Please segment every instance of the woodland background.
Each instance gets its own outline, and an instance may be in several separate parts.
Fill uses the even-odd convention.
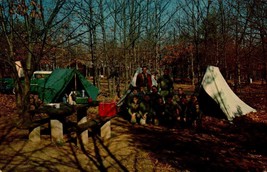
[[[0,94],[0,171],[145,171],[266,171],[267,167],[266,136],[267,117],[266,112],[267,92],[266,83],[267,71],[266,46],[267,0],[261,0],[111,0],[0,0],[0,77],[13,77],[16,82],[15,95]],[[192,92],[201,79],[208,65],[218,66],[227,81],[240,90],[235,93],[243,100],[256,109],[257,113],[251,113],[238,118],[231,124],[226,120],[203,116],[203,129],[199,131],[192,128],[179,128],[172,130],[155,126],[132,126],[120,117],[116,117],[111,120],[112,126],[112,137],[106,141],[90,133],[90,144],[81,149],[71,142],[67,142],[62,145],[52,144],[49,135],[42,135],[41,143],[33,143],[28,141],[28,130],[21,130],[17,125],[26,123],[29,118],[30,78],[35,70],[51,70],[61,67],[75,67],[103,91],[104,87],[110,96],[114,95],[118,85],[123,89],[127,89],[130,80],[136,68],[146,64],[152,72],[161,72],[166,67],[171,68],[176,87],[185,86],[185,91]],[[19,78],[15,64],[18,59],[22,63],[24,78]],[[186,81],[187,85],[179,84]],[[253,82],[249,85],[250,77]],[[107,98],[101,95],[102,100]]]
[[[100,76],[117,76],[107,80],[109,93],[114,94],[116,87],[121,83],[127,88],[132,75],[138,66],[147,65],[152,72],[159,72],[166,67],[171,68],[174,79],[178,82],[189,82],[195,86],[199,83],[208,64],[218,66],[226,79],[232,81],[236,87],[244,83],[248,83],[250,79],[266,82],[267,65],[266,52],[266,44],[267,2],[263,0],[223,0],[183,0],[179,1],[171,0],[100,0],[96,1],[90,0],[58,0],[54,1],[32,0],[2,0],[0,4],[0,40],[1,45],[0,49],[1,77],[10,76],[16,80],[16,103],[23,117],[27,116],[30,79],[35,70],[51,70],[61,67],[75,67],[83,72],[86,76],[91,78],[93,83],[101,89]],[[24,82],[21,81],[17,73],[15,64],[17,60],[21,61],[24,72]]]

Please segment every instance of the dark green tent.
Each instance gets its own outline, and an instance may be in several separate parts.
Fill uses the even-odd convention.
[[[55,69],[48,78],[44,86],[44,87],[43,91],[38,93],[39,96],[41,100],[45,103],[57,102],[61,102],[64,95],[64,94],[68,94],[72,91],[77,91],[81,92],[83,89],[89,98],[90,97],[92,100],[96,100],[97,97],[100,90],[96,87],[85,78],[80,72],[75,69]]]

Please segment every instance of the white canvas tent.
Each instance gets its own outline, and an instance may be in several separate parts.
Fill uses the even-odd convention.
[[[214,104],[206,99],[206,101],[201,100],[204,97],[202,92],[202,96],[200,96],[200,102],[200,106],[207,106],[204,109],[208,110],[215,109],[215,106],[219,107],[228,120],[232,121],[235,117],[239,116],[244,115],[251,112],[255,112],[257,111],[242,101],[231,89],[220,72],[219,68],[214,66],[208,66],[205,74],[202,81],[200,90],[205,92],[204,94],[209,96],[217,105]],[[215,113],[214,110],[213,113]]]

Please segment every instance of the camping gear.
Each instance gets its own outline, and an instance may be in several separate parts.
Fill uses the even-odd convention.
[[[212,66],[208,66],[206,70],[206,72],[202,80],[199,92],[199,96],[198,98],[200,105],[201,108],[205,115],[206,114],[213,114],[219,117],[226,116],[229,121],[232,121],[235,117],[247,114],[251,112],[256,112],[256,110],[245,103],[233,92],[225,80],[220,71],[218,67]]]
[[[89,97],[76,97],[76,103],[79,104],[88,104],[90,100]]]
[[[117,109],[116,102],[100,102],[98,107],[99,115],[99,116],[104,117],[111,117],[117,114]]]

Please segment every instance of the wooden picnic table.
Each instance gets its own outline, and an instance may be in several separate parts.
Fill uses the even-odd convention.
[[[50,104],[46,105],[41,108],[31,111],[32,115],[43,113],[47,114],[47,118],[37,120],[33,122],[30,128],[29,139],[32,141],[41,141],[41,125],[46,124],[44,123],[49,123],[49,127],[51,131],[51,141],[55,143],[64,143],[64,138],[63,127],[67,127],[66,118],[71,115],[76,115],[77,121],[72,124],[77,134],[77,142],[80,144],[87,144],[89,139],[88,136],[88,129],[94,127],[99,127],[108,121],[108,119],[96,120],[97,119],[87,120],[87,112],[88,108],[98,106],[99,102],[95,101],[85,104],[68,105],[63,103],[57,104]]]

